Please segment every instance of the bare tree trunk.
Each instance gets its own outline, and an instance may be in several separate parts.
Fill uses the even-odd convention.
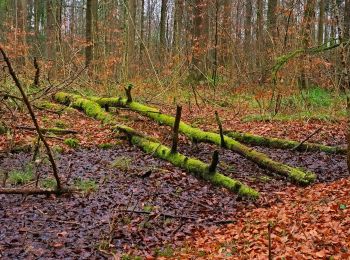
[[[145,38],[144,40],[145,31],[144,23],[145,17],[145,10],[144,12],[145,4],[145,0],[141,0],[141,7],[140,24],[141,22],[140,29],[140,60],[142,60],[143,52],[145,46],[144,45]]]
[[[347,161],[348,171],[350,174],[350,80],[348,66],[347,55],[347,51],[344,40],[343,36],[344,34],[344,28],[345,28],[342,24],[340,18],[339,8],[336,0],[333,0],[334,7],[335,11],[335,18],[337,26],[338,32],[338,38],[340,42],[340,53],[341,57],[342,73],[344,77],[344,81],[345,83],[344,87],[347,98],[347,136],[348,149],[347,154]]]
[[[277,5],[277,0],[268,0],[267,20],[267,27],[268,31],[271,35],[271,36],[274,41],[277,35],[277,31],[276,29],[277,21],[276,11]]]
[[[127,72],[125,73],[126,78],[130,78],[135,73],[131,73],[135,58],[135,41],[136,29],[135,25],[136,19],[136,0],[128,0],[127,21]]]
[[[192,52],[192,65],[190,69],[190,78],[195,81],[199,81],[204,78],[205,68],[205,59],[207,39],[206,37],[207,35],[206,29],[208,24],[206,20],[207,19],[206,8],[206,1],[202,0],[194,0],[193,11],[192,15],[193,19]]]
[[[350,0],[345,0],[345,4],[344,17],[344,35],[343,37],[345,41],[349,39],[350,39]]]
[[[245,12],[244,31],[245,36],[244,43],[244,49],[246,53],[245,53],[244,57],[246,58],[247,68],[249,68],[249,70],[251,70],[253,61],[252,53],[250,53],[251,45],[251,38],[252,18],[252,13],[253,11],[252,2],[251,0],[247,0],[246,2],[245,0]]]
[[[311,46],[312,36],[312,29],[314,24],[316,0],[307,0],[304,12],[303,22],[301,35],[302,39],[302,48],[305,49],[309,48]],[[306,74],[304,66],[303,67],[301,73],[300,80],[300,84],[301,88],[308,88],[309,84],[309,80]],[[305,56],[302,56],[302,59],[305,59]]]
[[[86,9],[86,41],[88,45],[86,46],[85,51],[85,62],[86,66],[90,65],[90,64],[94,59],[96,43],[95,42],[95,37],[97,26],[97,12],[98,4],[97,0],[87,0]]]
[[[162,0],[161,3],[161,10],[160,27],[160,45],[163,50],[165,50],[166,46],[166,30],[167,12],[167,0]]]
[[[175,0],[174,22],[173,35],[173,50],[174,52],[178,52],[179,50],[182,37],[183,23],[183,16],[184,0]]]
[[[50,60],[54,60],[55,58],[55,49],[56,51],[55,44],[55,38],[56,40],[55,33],[55,24],[54,19],[55,21],[54,8],[54,0],[48,0],[46,4],[47,19],[46,22],[46,38],[47,36],[46,45],[46,54],[48,59]]]
[[[85,49],[85,64],[86,66],[90,65],[91,62],[93,58],[93,54],[92,37],[92,1],[94,0],[87,0],[86,9],[86,39],[87,45]]]
[[[319,45],[323,44],[324,34],[324,25],[325,7],[325,0],[320,0],[319,5],[319,11],[318,28],[318,35],[317,40]]]

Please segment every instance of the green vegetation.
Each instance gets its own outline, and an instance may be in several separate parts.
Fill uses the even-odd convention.
[[[147,212],[151,212],[153,210],[153,206],[151,205],[144,205],[143,208],[144,211]]]
[[[29,164],[28,164],[21,170],[14,170],[10,171],[8,176],[9,182],[15,185],[22,185],[27,183],[34,179],[34,169],[33,165]]]
[[[248,99],[243,101],[249,105],[251,111],[259,109],[261,113],[252,113],[244,116],[242,120],[246,122],[253,121],[306,121],[313,120],[329,122],[336,122],[346,117],[346,108],[345,110],[346,99],[345,95],[316,86],[314,86],[307,89],[301,90],[289,95],[281,95],[280,103],[277,114],[271,112],[271,107],[276,107],[275,100],[271,105],[270,100],[270,95],[264,98],[259,99],[259,105],[256,99],[252,96]]]
[[[5,134],[7,133],[7,129],[5,125],[5,124],[0,121],[0,135]]]
[[[121,258],[121,260],[142,260],[143,258],[139,256],[127,255],[123,255]]]
[[[73,148],[77,148],[79,144],[79,140],[78,140],[74,138],[68,138],[64,140],[64,143],[70,147]]]
[[[158,257],[170,257],[174,256],[174,249],[169,245],[165,246],[164,248],[160,249],[156,249],[155,251],[155,255]]]
[[[66,123],[61,120],[55,120],[54,123],[56,127],[60,129],[64,129],[68,127],[67,126]]]
[[[75,187],[84,193],[88,193],[95,192],[98,188],[98,186],[94,180],[90,180],[76,179],[74,183]]]
[[[119,169],[124,172],[127,172],[129,169],[133,161],[132,158],[124,156],[119,156],[121,157],[117,157],[112,163],[111,166],[115,168]]]
[[[98,145],[99,148],[107,150],[107,149],[111,149],[117,145],[116,143],[103,143]]]
[[[246,133],[242,133],[229,131],[224,134],[240,142],[255,145],[281,149],[295,149],[295,147],[299,147],[296,149],[299,151],[320,151],[328,153],[336,153],[345,154],[347,149],[341,147],[335,146],[327,146],[319,144],[311,143],[306,142],[302,144],[296,141],[285,139],[265,137]]]
[[[59,146],[60,145],[56,145],[52,147],[52,149],[55,153],[59,154],[63,153],[64,150],[63,147]]]
[[[45,188],[50,189],[55,189],[57,185],[57,183],[55,179],[53,178],[46,178],[42,180],[41,179],[40,185]]]

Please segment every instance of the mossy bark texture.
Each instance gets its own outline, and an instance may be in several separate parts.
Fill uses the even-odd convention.
[[[177,152],[172,153],[170,148],[161,144],[154,139],[146,136],[129,127],[121,125],[117,125],[112,116],[106,112],[95,102],[91,100],[88,100],[76,95],[72,95],[64,93],[57,93],[54,97],[56,101],[68,105],[70,105],[78,109],[82,110],[88,115],[111,125],[120,131],[125,133],[129,136],[131,143],[139,147],[146,152],[151,154],[159,158],[169,161],[174,165],[182,168],[194,175],[210,182],[215,185],[223,187],[240,195],[241,196],[253,198],[255,199],[259,197],[259,193],[255,190],[245,185],[238,181],[223,175],[217,172],[209,172],[209,165],[197,159],[187,157]]]
[[[300,142],[290,140],[286,139],[272,138],[249,134],[247,133],[242,133],[231,131],[224,133],[228,136],[240,142],[259,146],[263,146],[271,148],[284,149],[294,149],[295,147],[299,147],[295,150],[302,151],[319,151],[327,153],[340,154],[346,154],[346,149],[338,146],[328,146],[314,143],[310,143],[306,142],[300,145]]]
[[[311,183],[316,179],[316,175],[314,173],[290,166],[273,160],[266,155],[242,144],[232,138],[226,136],[224,137],[226,148],[236,152],[248,159],[254,162],[261,167],[272,171],[288,178],[293,182],[303,185],[307,185]],[[129,102],[124,98],[109,98],[89,97],[90,100],[97,102],[100,106],[119,107],[126,107],[133,111],[137,112],[152,119],[158,123],[164,125],[173,126],[175,119],[173,116],[162,114],[158,109],[150,107],[134,101]],[[216,133],[204,131],[198,128],[193,127],[181,121],[178,130],[192,140],[198,142],[203,142],[212,143],[220,146],[221,142],[220,135]],[[68,99],[79,100],[83,99],[78,96],[60,92],[56,94],[56,100],[63,102]]]
[[[210,170],[210,165],[196,159],[188,157],[180,153],[176,152],[171,152],[171,148],[165,146],[158,142],[154,142],[143,135],[138,133],[134,130],[129,127],[121,126],[116,126],[116,129],[129,135],[131,142],[135,145],[139,147],[146,152],[164,160],[171,162],[175,166],[182,168],[198,177],[208,181],[215,185],[227,188],[227,189],[236,193],[242,196],[256,198],[259,196],[258,192],[245,185],[238,181],[223,175],[217,172],[218,171],[212,172]]]

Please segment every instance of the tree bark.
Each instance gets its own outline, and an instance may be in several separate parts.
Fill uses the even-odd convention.
[[[262,146],[271,148],[284,149],[292,149],[298,146],[301,143],[296,141],[285,139],[273,138],[250,134],[246,133],[242,133],[231,131],[226,131],[225,134],[230,137],[240,142],[252,145]],[[329,146],[313,143],[304,143],[295,150],[300,151],[315,151],[328,153],[333,154],[346,154],[346,149],[336,146]]]
[[[319,9],[318,26],[318,34],[317,38],[318,42],[319,45],[323,44],[324,34],[324,25],[325,7],[325,0],[320,0],[319,3]]]
[[[166,47],[166,31],[167,13],[167,0],[162,0],[161,3],[161,10],[160,27],[160,45],[162,50],[165,51]]]
[[[194,0],[192,8],[193,12],[192,14],[193,20],[192,45],[192,62],[190,70],[190,79],[197,82],[203,79],[206,72],[205,69],[205,62],[207,38],[206,30],[207,28],[208,19],[206,11],[206,7],[207,3],[203,0]]]

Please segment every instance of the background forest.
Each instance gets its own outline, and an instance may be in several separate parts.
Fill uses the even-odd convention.
[[[306,52],[289,61],[278,74],[278,78],[274,85],[271,72],[276,62],[280,62],[284,55],[317,46],[329,47],[337,43],[337,18],[344,28],[343,37],[345,41],[349,38],[350,24],[350,2],[339,0],[335,2],[331,0],[250,0],[246,1],[224,0],[122,0],[47,0],[0,0],[0,17],[1,21],[0,40],[22,73],[29,74],[34,69],[32,60],[35,56],[52,81],[68,77],[85,66],[89,65],[85,72],[88,76],[77,84],[105,91],[112,91],[116,85],[127,82],[133,82],[161,90],[197,84],[210,86],[213,91],[218,85],[233,90],[238,88],[255,90],[258,98],[262,95],[270,95],[268,91],[276,90],[278,95],[288,95],[290,91],[316,86],[339,91],[342,87],[341,62],[339,50],[333,50],[315,55]],[[26,67],[26,73],[19,68]]]
[[[45,258],[54,259],[268,259],[350,259],[350,47],[350,0],[15,0],[0,0],[0,258],[9,259]]]

